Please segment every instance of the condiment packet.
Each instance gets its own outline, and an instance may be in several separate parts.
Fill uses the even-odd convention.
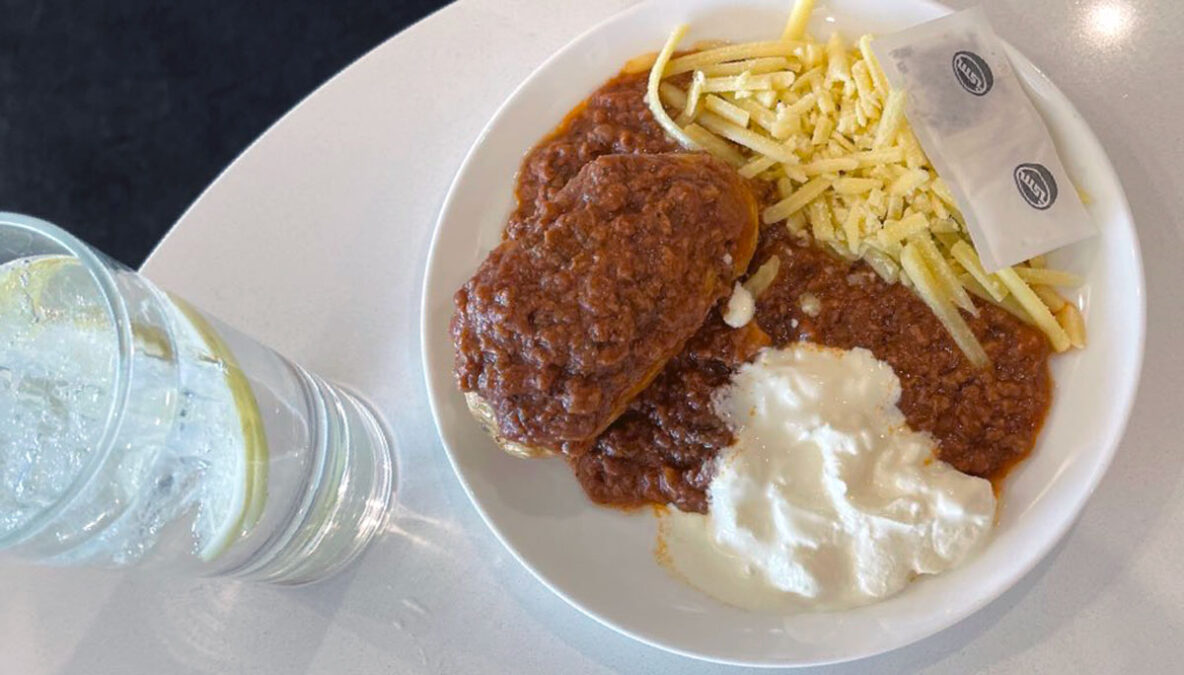
[[[980,7],[976,7],[873,40],[872,47],[891,86],[906,93],[906,117],[935,169],[951,189],[985,269],[992,272],[1096,234],[1096,230],[1064,168],[1045,124],[1021,86],[998,38]]]

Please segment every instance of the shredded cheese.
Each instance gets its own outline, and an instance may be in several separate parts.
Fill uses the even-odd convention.
[[[733,165],[743,177],[774,182],[781,199],[760,213],[764,226],[782,223],[794,234],[808,238],[846,258],[863,260],[886,282],[904,284],[928,304],[973,363],[985,364],[985,354],[959,312],[978,314],[972,296],[999,306],[1043,330],[1057,351],[1084,344],[1084,321],[1075,305],[1061,297],[1052,287],[1074,287],[1082,281],[1074,274],[1046,267],[1041,259],[990,275],[982,268],[950,189],[937,175],[905,118],[906,93],[891,89],[871,49],[871,36],[861,36],[853,47],[834,34],[824,42],[815,42],[804,32],[814,2],[797,0],[781,40],[716,46],[672,58],[687,27],[677,27],[660,52],[630,61],[632,70],[651,63],[646,99],[659,125],[685,148],[708,151]],[[687,91],[665,79],[691,72]]]

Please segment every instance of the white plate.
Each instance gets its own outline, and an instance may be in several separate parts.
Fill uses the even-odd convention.
[[[1052,129],[1069,172],[1092,199],[1089,209],[1101,232],[1099,239],[1058,253],[1054,261],[1083,273],[1089,283],[1081,290],[1091,342],[1087,350],[1054,359],[1055,400],[1036,451],[1006,482],[997,532],[987,549],[960,569],[916,583],[893,599],[868,607],[837,613],[782,616],[748,612],[721,605],[673,578],[653,560],[654,520],[646,513],[631,515],[591,505],[561,460],[520,461],[500,452],[470,417],[452,378],[453,351],[448,331],[453,295],[497,241],[511,206],[514,175],[523,154],[629,57],[658,48],[674,24],[685,21],[693,26],[687,42],[709,38],[740,40],[768,39],[778,33],[788,4],[785,0],[655,0],[625,12],[590,30],[550,58],[511,95],[476,141],[452,185],[438,221],[425,277],[422,337],[426,377],[436,423],[457,474],[478,511],[509,550],[550,589],[593,618],[639,640],[680,654],[723,662],[757,665],[810,665],[861,658],[909,644],[952,625],[990,602],[1031,570],[1069,528],[1109,464],[1129,414],[1141,364],[1145,319],[1142,265],[1129,211],[1114,171],[1092,132],[1064,96],[1022,55],[1010,53],[1017,72]],[[939,16],[948,10],[926,0],[834,0],[815,11],[813,33],[824,36],[834,27],[849,35],[897,30]]]

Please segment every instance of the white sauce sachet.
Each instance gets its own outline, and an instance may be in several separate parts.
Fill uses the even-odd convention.
[[[906,118],[936,171],[950,188],[985,268],[991,273],[1096,234],[1096,230],[1062,164],[1047,127],[1021,85],[1005,53],[1004,44],[993,31],[982,9],[976,7],[873,40],[872,48],[891,86],[906,93]]]

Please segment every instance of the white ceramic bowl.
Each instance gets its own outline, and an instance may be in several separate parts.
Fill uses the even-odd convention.
[[[469,415],[452,377],[453,351],[448,331],[453,295],[497,241],[512,204],[513,179],[522,155],[629,57],[658,48],[674,25],[685,20],[693,27],[687,41],[718,37],[735,40],[769,39],[779,33],[789,3],[784,0],[653,0],[616,16],[594,28],[551,57],[512,94],[478,138],[453,183],[437,224],[424,286],[422,338],[427,384],[437,425],[458,476],[476,508],[503,543],[544,584],[584,613],[638,640],[685,655],[723,662],[757,665],[809,665],[860,658],[906,645],[956,623],[1003,593],[1035,565],[1067,531],[1108,466],[1129,415],[1141,365],[1145,307],[1141,262],[1129,209],[1113,169],[1095,137],[1065,97],[1021,54],[1010,52],[1017,71],[1050,126],[1071,176],[1093,197],[1089,209],[1101,232],[1096,240],[1056,253],[1054,262],[1082,273],[1089,282],[1079,291],[1088,322],[1089,348],[1054,359],[1055,400],[1036,450],[1006,481],[997,531],[987,549],[959,569],[916,583],[889,601],[845,612],[783,616],[748,612],[720,604],[670,576],[654,559],[655,520],[646,512],[630,515],[590,504],[562,460],[517,461],[498,450]],[[816,9],[812,33],[825,37],[835,27],[846,35],[897,30],[939,16],[948,10],[926,0],[833,0]]]

